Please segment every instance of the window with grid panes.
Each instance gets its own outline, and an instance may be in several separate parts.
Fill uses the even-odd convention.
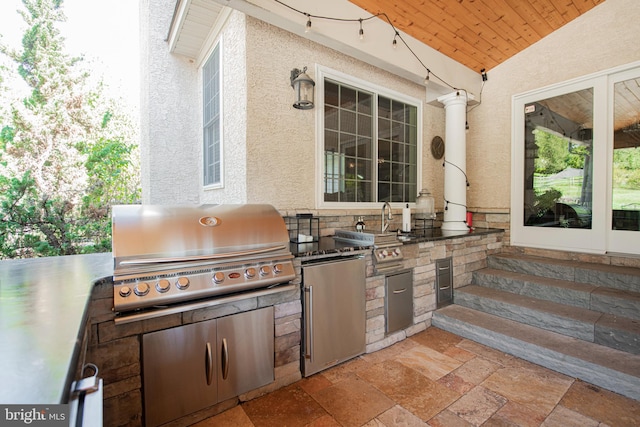
[[[204,65],[202,70],[203,76],[203,181],[204,186],[211,185],[221,185],[222,167],[221,132],[221,69],[219,47],[221,46],[218,44]]]
[[[330,79],[324,79],[324,202],[414,202],[417,194],[417,173],[418,107],[414,105]]]

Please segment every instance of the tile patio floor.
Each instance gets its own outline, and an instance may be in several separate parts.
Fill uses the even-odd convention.
[[[376,427],[407,426],[455,427],[478,426],[520,426],[597,427],[640,426],[640,402],[625,397],[489,348],[445,331],[432,327],[392,346],[371,354],[367,354],[256,399],[246,402],[227,411],[198,423],[197,427],[223,426],[228,427],[334,427]]]

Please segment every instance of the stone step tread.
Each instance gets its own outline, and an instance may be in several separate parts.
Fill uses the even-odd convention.
[[[635,319],[631,319],[624,317],[611,314],[603,314],[601,318],[597,321],[597,326],[603,328],[607,328],[613,330],[626,332],[630,334],[634,334],[638,336],[638,340],[640,340],[640,320]]]
[[[627,301],[632,301],[640,304],[640,292],[632,291],[606,287],[597,287],[593,290],[592,294],[596,294],[602,296],[606,296],[610,298],[618,298],[623,299]]]
[[[539,312],[593,325],[602,317],[603,313],[597,312],[583,308],[561,304],[550,301],[504,291],[482,286],[474,285],[469,285],[455,290],[454,297],[454,302],[456,296],[463,293],[500,302],[538,311]]]
[[[434,313],[434,317],[441,316],[447,316],[470,325],[474,326],[524,342],[597,365],[635,377],[640,378],[640,356],[567,336],[557,333],[541,329],[497,316],[454,304],[440,309]]]
[[[473,275],[481,275],[499,277],[513,280],[539,284],[554,287],[575,291],[590,293],[597,289],[598,287],[594,285],[567,280],[539,276],[535,276],[530,274],[492,268],[486,268],[475,271]],[[640,299],[640,293],[636,293],[638,296]],[[609,289],[618,290],[614,288],[606,288]]]
[[[633,276],[637,276],[640,284],[640,268],[620,265],[605,264],[590,262],[549,258],[529,255],[511,254],[502,253],[502,254],[491,255],[496,258],[500,258],[516,260],[520,260],[524,262],[535,262],[568,267],[599,271],[614,274],[619,274]]]

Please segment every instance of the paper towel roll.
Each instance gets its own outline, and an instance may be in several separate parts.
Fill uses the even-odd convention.
[[[402,215],[402,231],[405,232],[410,232],[411,230],[411,209],[410,209],[408,204],[405,204],[407,205],[403,208]]]

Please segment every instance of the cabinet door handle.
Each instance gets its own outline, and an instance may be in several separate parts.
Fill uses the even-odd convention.
[[[205,366],[207,385],[211,386],[213,379],[213,371],[214,373],[213,364],[213,355],[211,345],[208,341],[206,344],[206,361]]]
[[[307,346],[306,344],[305,358],[309,359],[310,363],[313,363],[313,295],[312,284],[304,289],[304,292],[308,294],[307,314],[308,330],[306,335],[308,339]]]
[[[448,266],[444,266],[446,267],[438,267],[438,270],[443,271],[448,270],[451,268]]]
[[[226,338],[222,338],[222,377],[225,381],[226,380],[228,376],[229,367],[229,363],[228,344]]]
[[[399,294],[403,293],[407,291],[407,288],[403,288],[401,289],[393,290],[392,293],[395,294]]]

